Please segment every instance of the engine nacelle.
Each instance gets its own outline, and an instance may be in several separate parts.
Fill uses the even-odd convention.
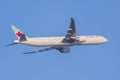
[[[69,53],[70,52],[70,48],[62,48],[58,49],[61,53]]]

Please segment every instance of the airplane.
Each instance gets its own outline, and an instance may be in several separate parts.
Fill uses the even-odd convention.
[[[70,21],[70,25],[65,36],[51,37],[36,37],[30,38],[27,36],[19,29],[14,25],[11,26],[11,27],[18,39],[19,40],[15,40],[13,43],[6,45],[9,46],[17,44],[22,44],[30,46],[41,47],[46,47],[48,48],[33,51],[27,52],[22,53],[25,54],[29,54],[42,52],[52,50],[57,50],[62,53],[70,53],[70,47],[78,45],[80,46],[85,45],[94,45],[106,43],[108,40],[108,39],[102,36],[96,35],[80,36],[76,34],[76,30],[75,23],[74,19],[71,17]]]

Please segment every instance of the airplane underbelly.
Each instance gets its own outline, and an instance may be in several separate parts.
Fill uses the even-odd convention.
[[[75,44],[71,43],[62,43],[60,39],[60,41],[54,41],[50,40],[52,41],[48,40],[44,41],[46,40],[42,41],[27,41],[22,44],[24,44],[32,46],[44,47],[45,46],[73,46]]]
[[[39,47],[46,46],[57,46],[66,45],[63,43],[60,42],[62,41],[55,41],[46,40],[42,41],[29,41],[22,43],[24,44],[32,46],[41,46]]]

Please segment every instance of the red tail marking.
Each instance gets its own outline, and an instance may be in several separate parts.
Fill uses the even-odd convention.
[[[19,37],[23,36],[21,35],[23,34],[19,31],[15,34]]]

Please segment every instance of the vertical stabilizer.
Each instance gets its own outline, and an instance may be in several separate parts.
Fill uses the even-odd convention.
[[[14,25],[11,25],[11,27],[17,37],[19,41],[26,41],[27,40],[27,36],[20,30]]]

